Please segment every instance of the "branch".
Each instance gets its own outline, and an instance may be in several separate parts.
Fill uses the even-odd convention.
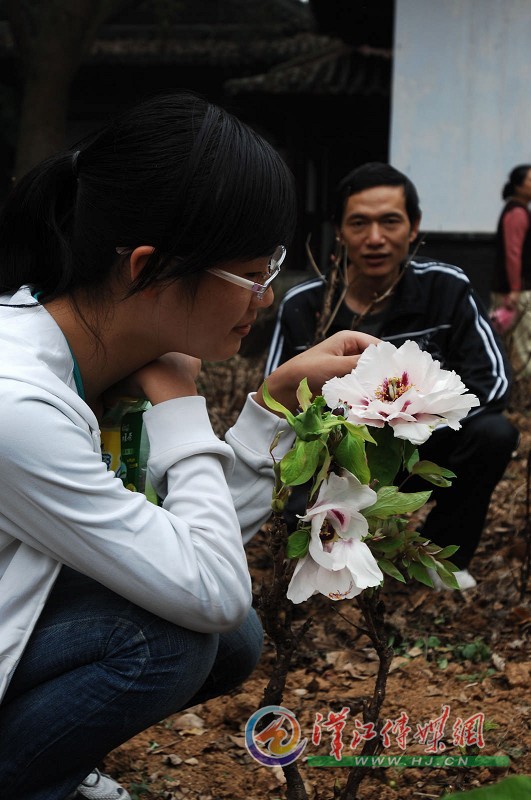
[[[274,643],[276,654],[271,677],[264,691],[262,702],[262,706],[281,705],[287,677],[292,659],[313,621],[309,617],[297,632],[293,632],[292,625],[293,605],[286,595],[293,567],[285,558],[285,548],[288,535],[287,527],[281,514],[275,513],[273,517],[273,522],[270,534],[270,547],[273,558],[273,574],[270,587],[263,585],[259,603],[259,609],[265,631]],[[296,762],[282,767],[286,779],[288,800],[307,800],[307,794]]]
[[[363,717],[365,723],[372,722],[375,728],[379,728],[379,718],[381,709],[385,699],[387,680],[394,650],[387,643],[387,638],[384,621],[385,608],[378,589],[371,592],[366,591],[357,596],[356,600],[364,618],[367,628],[367,632],[380,660],[372,698],[368,704],[364,702]],[[359,786],[365,776],[370,772],[370,768],[354,768],[350,770],[345,788],[339,795],[340,800],[356,800]],[[381,740],[379,736],[365,742],[361,755],[375,755],[381,748]]]
[[[527,460],[526,501],[526,513],[524,526],[521,532],[525,537],[525,550],[524,557],[521,568],[520,579],[520,601],[523,601],[527,590],[527,586],[531,569],[531,485],[531,451],[529,451]]]

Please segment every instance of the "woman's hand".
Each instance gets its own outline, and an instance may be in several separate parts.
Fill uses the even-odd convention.
[[[355,368],[362,352],[371,344],[376,344],[380,341],[372,336],[354,331],[342,331],[289,360],[277,368],[267,379],[267,385],[270,395],[290,410],[295,411],[298,406],[296,391],[301,380],[306,377],[313,395],[320,394],[323,384],[332,377],[345,375]],[[267,408],[263,398],[262,386],[254,396],[256,402]]]
[[[197,358],[179,353],[169,353],[145,365],[109,389],[104,396],[104,403],[106,407],[111,407],[123,396],[147,398],[153,405],[172,399],[188,396],[197,395],[196,381],[201,368],[201,361]]]

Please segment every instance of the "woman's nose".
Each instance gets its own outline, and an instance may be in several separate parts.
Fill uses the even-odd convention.
[[[272,286],[269,286],[261,298],[255,295],[256,301],[256,305],[260,308],[266,308],[271,306],[274,301],[274,292]]]

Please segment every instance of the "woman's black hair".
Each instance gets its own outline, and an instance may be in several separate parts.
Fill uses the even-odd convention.
[[[117,248],[131,249],[146,244],[156,248],[131,291],[138,291],[154,283],[198,276],[211,266],[234,260],[244,261],[272,254],[278,244],[286,244],[292,236],[296,213],[292,174],[275,150],[251,129],[224,110],[191,93],[179,92],[148,100],[115,118],[109,125],[77,145],[73,151],[59,153],[34,168],[15,185],[0,214],[0,292],[13,291],[26,284],[41,292],[47,300],[82,289],[95,296],[111,275],[118,256]]]
[[[404,191],[406,212],[412,225],[420,219],[421,213],[418,194],[415,186],[407,176],[388,164],[377,162],[370,162],[356,168],[350,172],[341,180],[336,189],[332,214],[333,220],[336,226],[340,226],[342,221],[344,211],[348,198],[352,195],[367,189],[382,186],[402,186]]]
[[[509,175],[509,180],[504,186],[502,192],[502,199],[506,200],[515,194],[515,189],[523,183],[526,178],[528,173],[531,169],[531,164],[522,164],[513,168]]]

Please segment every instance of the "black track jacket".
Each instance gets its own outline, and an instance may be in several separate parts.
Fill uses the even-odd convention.
[[[387,307],[378,317],[380,321],[375,335],[398,346],[409,340],[416,341],[421,349],[427,351],[447,370],[454,370],[461,378],[469,391],[477,395],[481,404],[471,415],[487,409],[491,411],[505,408],[510,386],[510,368],[501,344],[490,324],[486,310],[463,271],[457,267],[433,260],[419,258],[410,263]],[[311,346],[323,301],[324,283],[319,279],[313,279],[294,287],[288,291],[280,305],[266,366],[266,376],[280,364]],[[327,335],[353,327],[359,330],[368,330],[363,326],[352,325],[353,313],[343,303]],[[375,328],[372,324],[368,329],[373,333]]]

